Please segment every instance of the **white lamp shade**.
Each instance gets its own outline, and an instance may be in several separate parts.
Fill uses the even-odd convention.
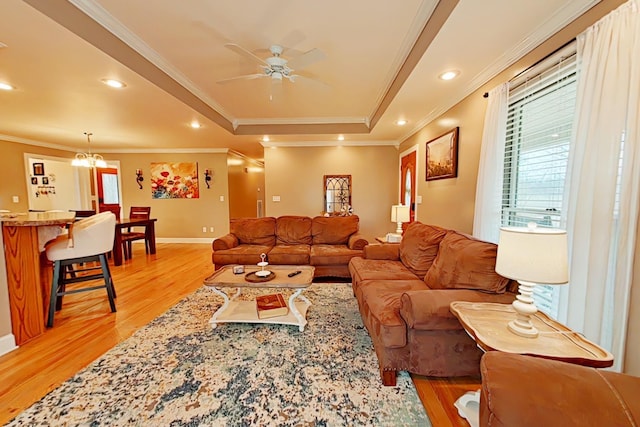
[[[408,222],[410,219],[410,211],[409,206],[399,205],[393,205],[391,209],[391,222]]]
[[[566,231],[557,229],[531,227],[504,227],[500,229],[500,233],[495,270],[499,274],[505,277],[516,280],[542,284],[564,284],[568,282],[568,255]]]

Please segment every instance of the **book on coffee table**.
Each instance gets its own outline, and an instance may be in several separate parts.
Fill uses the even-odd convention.
[[[264,319],[274,317],[283,316],[288,314],[288,307],[281,293],[262,295],[256,297],[256,304],[258,316],[259,319]]]

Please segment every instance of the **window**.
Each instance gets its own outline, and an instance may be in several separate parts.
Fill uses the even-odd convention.
[[[575,44],[554,55],[510,83],[505,152],[502,211],[502,225],[525,226],[531,221],[543,227],[560,227],[569,149],[575,106],[577,86]],[[538,308],[554,318],[558,316],[558,302],[559,286],[535,286],[534,299]]]
[[[326,175],[323,177],[324,197],[324,212],[332,215],[343,215],[349,212],[351,205],[351,175]]]

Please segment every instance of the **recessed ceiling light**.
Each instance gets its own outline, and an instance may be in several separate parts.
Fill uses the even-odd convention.
[[[403,126],[407,124],[407,120],[403,119],[398,119],[396,122],[397,125],[399,126]]]
[[[192,128],[197,129],[201,128],[202,126],[199,122],[195,121],[192,121],[190,125]]]
[[[107,85],[114,88],[121,88],[126,87],[126,84],[120,81],[113,79],[102,79],[102,82]]]
[[[439,76],[440,79],[445,80],[451,80],[458,76],[460,73],[459,71],[455,70],[451,70],[443,73]]]
[[[265,135],[264,137],[263,135],[262,141],[265,142],[269,142],[270,140],[269,136]]]
[[[6,83],[0,82],[0,89],[3,90],[7,90],[7,91],[15,89],[14,87]]]
[[[343,141],[345,139],[344,135],[339,135],[337,139],[340,141]]]

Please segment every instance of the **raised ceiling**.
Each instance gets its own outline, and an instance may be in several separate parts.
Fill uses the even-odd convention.
[[[2,0],[0,7],[0,48],[0,81],[14,85],[15,91],[0,91],[0,139],[44,144],[73,150],[87,148],[83,131],[93,132],[92,147],[105,151],[199,150],[227,148],[260,160],[263,152],[262,137],[268,135],[272,145],[314,145],[335,143],[341,133],[345,144],[396,144],[438,116],[595,4],[597,0],[404,0],[398,3],[385,0],[151,0]],[[276,44],[285,47],[281,57],[292,60],[315,48],[326,57],[294,72],[314,79],[275,82],[269,77],[236,80],[222,84],[218,81],[262,72],[258,64],[224,45],[234,43],[263,59],[270,57],[269,46]],[[115,90],[100,82],[107,77],[123,81],[127,87]],[[461,74],[451,82],[438,79],[439,73],[453,69]],[[409,121],[403,128],[394,124],[399,117]],[[189,126],[194,119],[203,125],[199,130]]]

